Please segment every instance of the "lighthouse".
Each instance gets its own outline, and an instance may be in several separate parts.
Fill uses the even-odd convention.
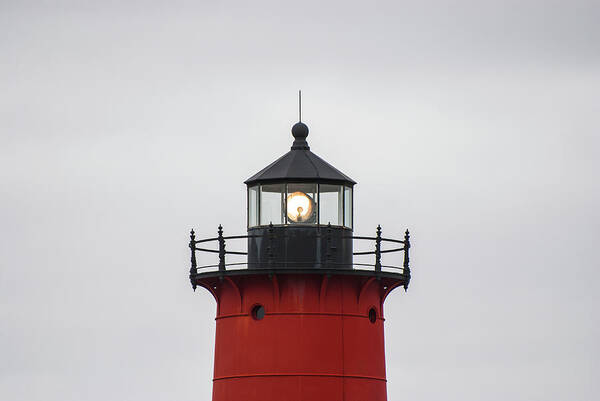
[[[190,236],[191,264],[189,277],[193,288],[202,287],[212,294],[216,302],[216,329],[214,355],[213,401],[387,401],[384,339],[384,303],[390,292],[399,287],[407,288],[410,280],[409,257],[410,243],[408,229],[400,240],[383,236],[381,226],[374,227],[372,235],[354,236],[354,215],[353,202],[355,181],[312,152],[307,142],[309,127],[300,121],[292,127],[293,142],[290,151],[245,181],[247,188],[247,234],[227,236],[220,225],[216,236],[198,240],[193,229]],[[214,253],[214,264],[200,266],[196,261],[197,252]],[[398,252],[397,264],[387,264],[381,259]],[[228,262],[228,255],[242,255],[244,262]]]

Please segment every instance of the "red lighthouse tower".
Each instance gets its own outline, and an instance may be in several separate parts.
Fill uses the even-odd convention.
[[[213,401],[387,401],[384,344],[384,301],[391,291],[400,286],[407,288],[410,280],[408,230],[402,240],[381,237],[381,228],[377,227],[376,236],[353,236],[353,180],[311,152],[307,142],[308,127],[300,121],[292,127],[294,141],[290,151],[246,181],[248,202],[248,235],[224,236],[220,226],[217,237],[199,240],[191,233],[191,261],[190,278],[193,288],[201,286],[212,294],[217,303],[213,390]],[[196,251],[218,253],[218,265],[198,266],[196,262]],[[382,253],[404,252],[402,266],[382,265]],[[247,261],[240,263],[226,263],[227,254],[247,255]],[[372,241],[369,251],[353,252],[356,241]],[[231,250],[233,240],[247,240],[247,252]],[[355,263],[353,255],[373,255],[372,263]]]

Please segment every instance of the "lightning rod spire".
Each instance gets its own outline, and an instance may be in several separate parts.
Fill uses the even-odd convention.
[[[299,122],[301,122],[302,110],[301,92],[301,90],[299,90],[299,91]]]

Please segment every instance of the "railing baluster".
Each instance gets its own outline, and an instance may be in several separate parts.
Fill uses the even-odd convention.
[[[194,292],[196,288],[195,276],[197,273],[197,264],[195,254],[195,233],[193,229],[190,232],[190,240],[189,247],[191,251],[191,257],[190,280],[191,282]]]
[[[407,229],[405,233],[405,244],[404,246],[405,250],[403,268],[404,266],[404,274],[406,275],[410,275],[409,261],[410,237],[409,230]]]
[[[382,226],[378,225],[376,233],[375,248],[375,271],[381,271],[381,227]]]
[[[410,248],[410,234],[407,229],[404,235],[404,268],[408,270],[410,274],[410,269],[408,266],[409,259],[408,256],[408,251]]]
[[[219,253],[219,271],[225,271],[225,240],[223,237],[223,230],[222,225],[219,225],[218,230]]]

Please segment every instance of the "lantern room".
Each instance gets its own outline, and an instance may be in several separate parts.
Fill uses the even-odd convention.
[[[307,141],[309,129],[304,123],[298,122],[292,127],[293,143],[290,151],[244,182],[248,187],[248,258],[249,268],[260,268],[277,266],[279,268],[298,268],[304,265],[318,268],[333,265],[338,268],[351,268],[352,258],[353,196],[354,181],[311,151]],[[277,248],[279,257],[274,257],[274,248]],[[334,252],[324,252],[325,249],[334,249]],[[270,236],[272,241],[264,241]]]
[[[259,184],[248,187],[248,228],[272,225],[329,225],[342,227],[352,230],[352,186],[341,184],[321,183],[282,182]]]

